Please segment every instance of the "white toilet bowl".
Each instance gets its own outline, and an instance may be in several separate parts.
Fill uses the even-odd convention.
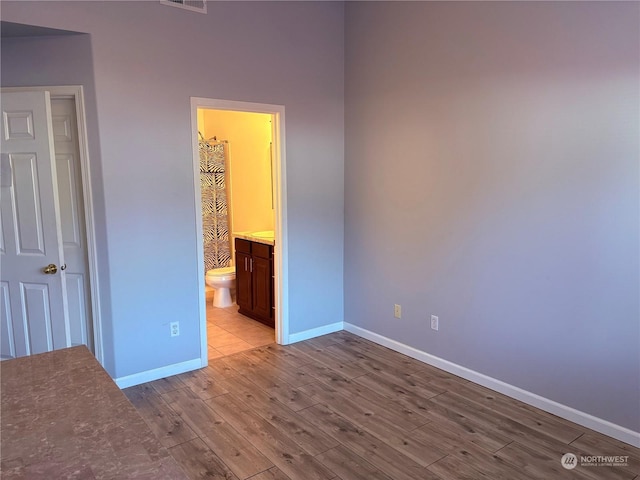
[[[230,289],[235,287],[235,277],[236,279],[235,267],[223,267],[225,268],[220,268],[208,270],[205,278],[206,284],[213,288],[214,290],[213,306],[220,308],[228,307],[233,305]]]

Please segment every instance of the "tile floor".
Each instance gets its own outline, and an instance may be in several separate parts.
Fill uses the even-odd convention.
[[[207,301],[207,330],[208,356],[210,360],[224,356],[237,353],[261,346],[267,345],[275,342],[275,330],[259,322],[238,313],[237,304],[227,308],[220,308],[212,307],[210,295]]]

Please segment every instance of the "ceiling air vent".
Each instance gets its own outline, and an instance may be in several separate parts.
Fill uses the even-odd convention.
[[[164,5],[168,5],[192,11],[207,14],[207,4],[206,0],[160,0],[160,3]]]

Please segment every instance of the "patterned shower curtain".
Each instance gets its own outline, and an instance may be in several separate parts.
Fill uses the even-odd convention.
[[[205,271],[216,268],[227,267],[231,265],[231,255],[229,237],[227,193],[225,175],[225,162],[228,150],[228,143],[201,139],[199,143],[200,171],[202,204],[203,222],[204,252]]]

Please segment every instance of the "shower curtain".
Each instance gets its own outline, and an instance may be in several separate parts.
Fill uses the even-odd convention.
[[[228,148],[228,142],[216,142],[214,137],[213,141],[201,138],[199,142],[200,170],[203,221],[204,253],[205,271],[216,268],[227,267],[231,265],[231,253],[229,237],[228,205],[225,173]]]

